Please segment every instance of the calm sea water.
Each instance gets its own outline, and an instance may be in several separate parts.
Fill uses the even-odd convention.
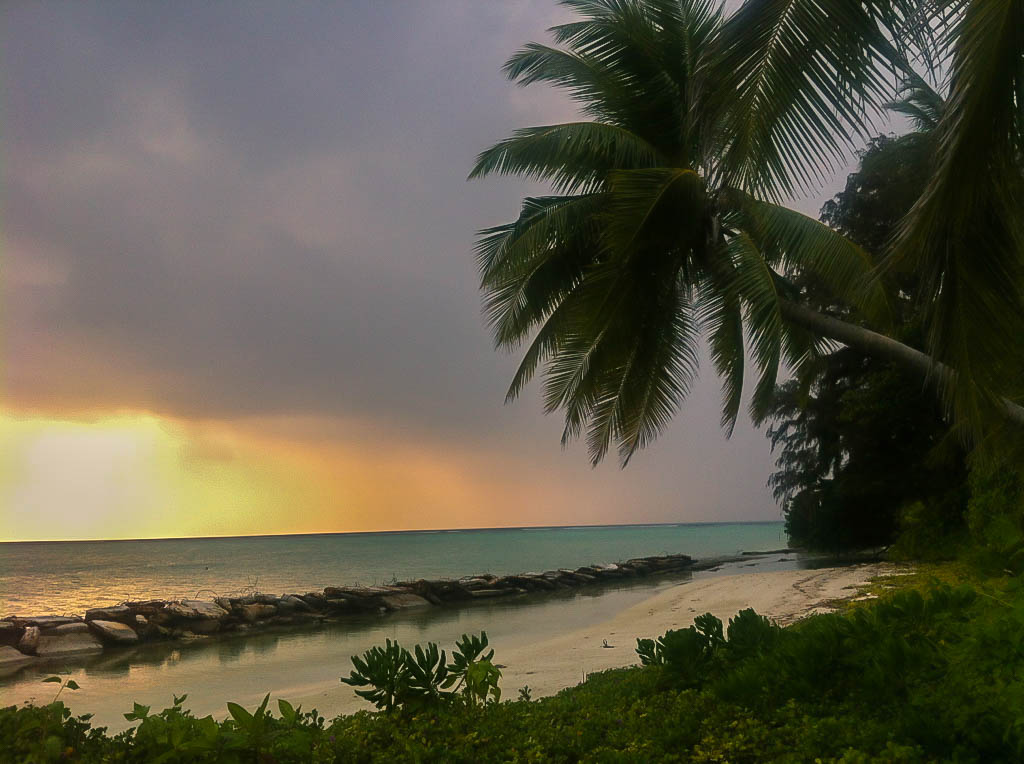
[[[437,531],[200,539],[0,543],[0,615],[80,614],[89,607],[145,598],[206,598],[255,590],[268,593],[304,592],[332,585],[374,584],[395,580],[448,577],[487,572],[501,574],[612,562],[645,555],[684,553],[699,558],[786,546],[782,522]]]

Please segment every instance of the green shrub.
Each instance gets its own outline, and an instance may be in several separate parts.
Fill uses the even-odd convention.
[[[969,558],[980,568],[991,575],[1007,571],[1015,575],[1024,572],[1024,470],[1016,463],[995,462],[973,464],[970,476],[971,495],[968,504],[968,526],[973,543]]]
[[[451,664],[446,663],[446,653],[430,642],[425,648],[416,644],[413,653],[388,639],[383,647],[375,646],[366,651],[362,657],[352,656],[354,668],[349,677],[340,679],[344,684],[367,689],[355,689],[356,694],[371,702],[380,710],[389,712],[398,709],[410,710],[437,705],[459,699],[471,704],[498,702],[501,694],[499,686],[501,671],[492,662],[494,650],[487,651],[488,639],[485,631],[478,636],[463,635],[457,643]]]

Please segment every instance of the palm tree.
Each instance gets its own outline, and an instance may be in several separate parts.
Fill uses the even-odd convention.
[[[975,33],[1008,28],[1024,0],[832,0],[749,0],[728,18],[716,0],[562,0],[583,18],[551,29],[556,45],[528,44],[506,63],[507,75],[524,86],[541,81],[565,89],[580,105],[585,121],[520,129],[479,156],[470,178],[509,173],[548,182],[553,193],[524,200],[517,220],[482,231],[477,247],[486,314],[499,348],[516,348],[531,338],[507,396],[514,399],[542,366],[545,409],[565,411],[564,442],[585,432],[595,464],[616,444],[623,465],[665,427],[696,378],[702,332],[723,385],[723,424],[730,432],[739,412],[745,378],[745,337],[758,375],[750,411],[756,422],[765,414],[782,360],[798,369],[832,340],[905,364],[942,383],[958,413],[982,415],[991,407],[1024,424],[1024,409],[1001,396],[1012,391],[1003,378],[1021,351],[1008,346],[1021,322],[1021,222],[1005,214],[1016,199],[1020,149],[1024,41],[1005,33],[998,44],[1018,54],[1015,80],[985,69],[994,53],[981,62]],[[932,330],[929,355],[884,335],[890,317],[869,254],[825,225],[778,204],[781,199],[819,183],[909,75],[910,43],[925,61],[941,63],[951,54],[952,96],[935,129],[944,152],[928,191],[906,221],[891,262],[931,268]],[[971,242],[944,238],[942,205],[957,205],[948,185],[961,164],[944,159],[949,152],[974,152],[988,168],[1006,159],[998,190],[988,189],[972,171],[970,191],[990,199],[959,215],[953,234],[969,233],[1000,249],[997,257],[969,257]],[[787,274],[807,272],[831,290],[843,313],[832,315],[807,307]],[[982,109],[1007,136],[989,146],[959,134],[978,125],[973,112]],[[988,97],[970,100],[976,68],[989,77]],[[879,332],[836,317],[850,313]],[[998,18],[983,9],[997,6],[1006,12]],[[958,323],[955,313],[973,310]]]

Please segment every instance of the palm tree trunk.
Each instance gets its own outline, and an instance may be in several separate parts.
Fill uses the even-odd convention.
[[[839,341],[872,357],[890,361],[918,372],[926,379],[948,379],[955,373],[947,366],[935,362],[926,354],[886,336],[857,325],[845,322],[793,302],[780,300],[780,313],[785,320],[825,337]],[[1003,408],[1008,420],[1024,427],[1024,407],[1004,398]]]

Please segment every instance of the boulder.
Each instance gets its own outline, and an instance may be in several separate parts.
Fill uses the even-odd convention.
[[[176,618],[190,620],[215,619],[222,619],[228,616],[228,612],[215,602],[199,600],[181,600],[180,602],[168,603],[164,611]]]
[[[390,610],[396,610],[423,607],[429,607],[431,603],[425,598],[413,593],[395,593],[382,596],[380,601]]]
[[[67,634],[86,633],[90,630],[88,626],[85,622],[75,622],[73,623],[65,624],[52,628],[42,630],[42,636],[59,636]]]
[[[457,601],[470,599],[472,595],[469,590],[456,581],[438,581],[433,583],[432,589],[432,593],[443,601]]]
[[[13,647],[7,646],[0,646],[0,670],[30,662],[35,659],[31,656],[23,653]]]
[[[242,605],[239,610],[243,618],[251,623],[260,620],[268,618],[276,614],[277,609],[272,605],[257,603]]]
[[[194,620],[189,622],[188,627],[194,633],[200,635],[208,635],[220,631],[222,624],[221,619],[210,619]]]
[[[356,598],[361,599],[391,593],[393,590],[387,587],[379,586],[374,586],[370,587],[328,587],[324,589],[324,597],[329,599],[350,598]]]
[[[103,642],[113,644],[133,644],[138,642],[139,637],[135,630],[130,627],[120,622],[97,619],[90,621],[90,626]]]
[[[39,616],[27,618],[18,619],[28,626],[35,626],[41,629],[49,629],[64,625],[82,621],[78,618],[69,616]]]
[[[161,600],[150,600],[146,601],[131,601],[124,604],[132,613],[145,615],[147,618],[158,617],[165,614],[163,612],[165,607],[168,603]]]
[[[277,603],[277,608],[283,612],[307,612],[311,610],[310,606],[304,601],[298,597],[293,595],[284,595]]]
[[[18,643],[17,649],[23,653],[30,654],[35,654],[41,635],[41,631],[39,627],[35,626],[27,626]]]
[[[86,611],[85,616],[86,621],[98,620],[111,621],[127,621],[134,616],[132,609],[125,605],[117,605],[110,607],[93,608]]]
[[[476,589],[471,591],[471,593],[474,598],[487,598],[504,596],[516,593],[522,590],[511,589]]]
[[[40,636],[36,650],[36,654],[42,658],[60,658],[73,655],[102,651],[102,644],[93,634],[77,632],[53,636]]]
[[[8,621],[0,621],[0,645],[15,646],[21,638],[23,632],[23,628],[12,622]]]
[[[315,592],[311,592],[298,596],[301,599],[314,610],[321,610],[327,607],[326,599],[322,594]]]

